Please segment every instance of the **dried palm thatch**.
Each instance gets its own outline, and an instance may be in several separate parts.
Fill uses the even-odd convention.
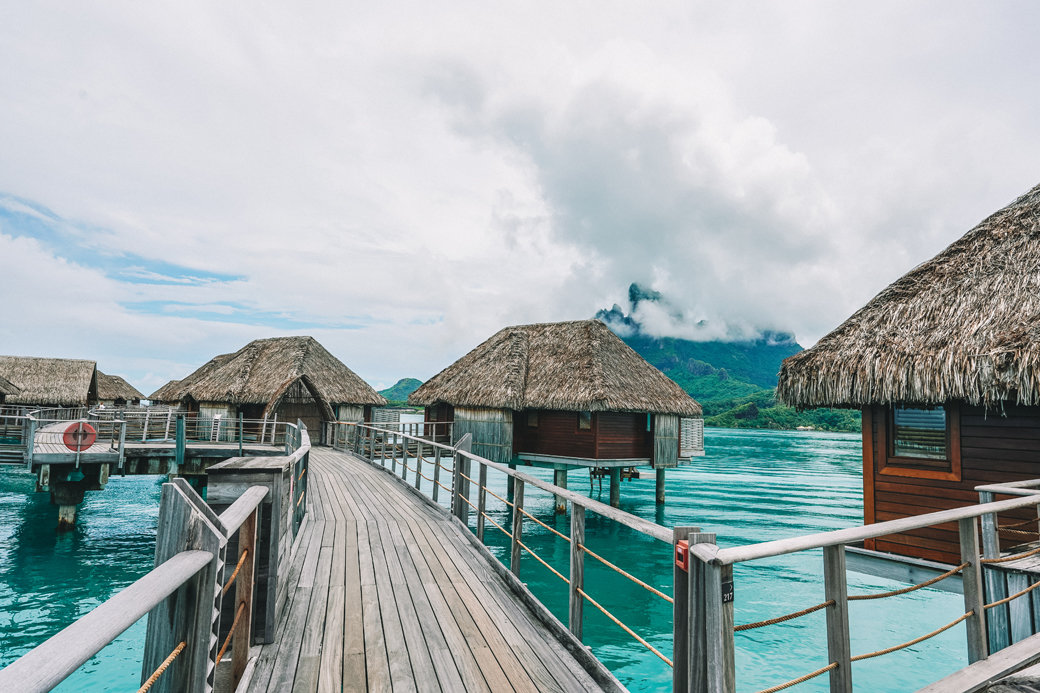
[[[983,221],[935,257],[900,278],[813,347],[783,361],[777,393],[782,401],[800,408],[900,403],[935,404],[953,400],[986,406],[1005,401],[1028,405],[1040,404],[1040,185]]]
[[[441,402],[457,406],[518,410],[531,409],[588,411],[644,412],[701,416],[701,407],[673,381],[647,362],[598,320],[512,326],[503,329],[418,388],[409,398],[409,403],[424,406]]]
[[[218,356],[182,380],[168,383],[151,397],[168,403],[190,397],[199,402],[224,402],[232,404],[273,404],[295,383],[302,381],[315,397],[327,404],[385,405],[386,400],[339,360],[333,356],[312,337],[301,336],[254,340],[235,353]]]
[[[6,403],[14,404],[68,406],[86,406],[96,396],[96,366],[94,361],[70,359],[6,356],[0,356],[0,375],[21,390],[6,396]]]
[[[97,371],[97,399],[105,401],[113,401],[121,399],[128,401],[139,401],[144,398],[144,395],[131,385],[123,378],[119,376],[105,374],[101,371]]]
[[[21,390],[12,383],[0,376],[0,397],[16,394]],[[0,401],[4,401],[1,398]]]

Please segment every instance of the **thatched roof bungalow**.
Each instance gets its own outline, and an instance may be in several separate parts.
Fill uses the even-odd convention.
[[[97,370],[98,403],[111,406],[125,406],[129,404],[138,405],[146,397],[131,385],[123,377],[105,374]]]
[[[0,377],[16,387],[18,391],[6,394],[5,403],[38,407],[64,407],[87,406],[93,404],[97,398],[96,365],[94,361],[72,359],[8,356],[0,356]]]
[[[323,421],[350,421],[371,420],[366,411],[387,401],[312,337],[300,336],[254,340],[235,353],[217,356],[183,379],[169,383],[152,395],[151,400],[172,404],[180,403],[202,416],[222,415],[235,418],[241,412],[246,419],[278,418],[283,421],[303,420],[316,440]]]
[[[426,421],[453,421],[455,441],[471,432],[476,454],[502,463],[524,462],[559,467],[583,466],[602,467],[650,464],[660,468],[673,467],[695,450],[680,452],[680,418],[701,423],[702,407],[668,377],[648,363],[598,320],[507,326],[415,390],[409,398],[409,403],[426,407]]]
[[[778,398],[795,407],[849,407],[863,409],[864,510],[867,523],[977,502],[976,484],[1040,477],[1040,190],[1038,186],[983,221],[935,257],[898,279],[812,348],[786,359],[779,374]],[[874,544],[880,549],[953,562],[959,561],[956,532],[932,529]]]

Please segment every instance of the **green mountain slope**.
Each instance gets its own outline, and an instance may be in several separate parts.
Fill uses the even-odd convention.
[[[808,427],[824,430],[856,432],[860,430],[860,413],[854,410],[823,409],[800,412],[777,403],[775,399],[777,376],[782,360],[803,350],[791,334],[765,331],[758,339],[739,341],[695,341],[671,337],[654,337],[644,333],[639,322],[616,305],[609,310],[600,310],[595,317],[606,324],[640,355],[671,378],[703,406],[706,425],[724,427],[790,429]],[[668,305],[659,292],[648,291],[634,284],[628,289],[633,314],[639,303],[646,301]]]
[[[422,383],[422,381],[414,378],[403,378],[394,385],[384,390],[379,391],[379,394],[383,396],[392,404],[406,403],[409,395],[417,389]]]

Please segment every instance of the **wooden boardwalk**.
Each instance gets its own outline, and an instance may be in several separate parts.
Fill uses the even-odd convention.
[[[604,690],[522,602],[446,513],[426,502],[385,472],[349,455],[324,448],[313,448],[310,455],[308,512],[290,568],[288,597],[275,643],[261,647],[250,681],[249,691],[570,691]]]
[[[63,421],[47,425],[36,431],[34,439],[34,454],[61,455],[76,455],[63,442],[64,430],[74,422]],[[81,451],[81,455],[109,454],[113,452],[111,441],[107,439],[103,440],[98,439],[90,447]]]

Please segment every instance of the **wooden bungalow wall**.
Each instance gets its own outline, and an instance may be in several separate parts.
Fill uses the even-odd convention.
[[[537,410],[538,425],[534,427],[528,426],[527,411],[517,413],[514,428],[514,451],[530,453],[592,459],[611,459],[650,458],[652,453],[652,431],[647,431],[647,415],[638,413],[592,412],[591,429],[579,429],[579,412]]]
[[[951,406],[948,410],[949,430],[955,439],[950,441],[954,470],[946,474],[946,478],[936,478],[942,471],[927,473],[890,464],[888,422],[891,410],[884,407],[864,408],[863,413],[864,512],[865,523],[879,522],[978,503],[978,495],[974,488],[981,484],[1040,478],[1040,407],[1006,406],[1003,411],[985,410],[981,407]],[[956,523],[887,537],[866,543],[868,548],[956,564],[960,561]],[[1037,517],[1026,510],[999,518],[1002,525]],[[1023,540],[1005,540],[1004,549]],[[1022,529],[1036,530],[1035,524]]]
[[[300,419],[307,426],[308,431],[317,432],[322,430],[323,415],[321,406],[304,384],[302,380],[297,380],[283,395],[275,409],[279,421],[295,423]]]
[[[459,407],[454,408],[453,438],[456,443],[468,432],[472,435],[472,452],[489,460],[505,464],[511,462],[513,451],[513,412],[508,410]]]

